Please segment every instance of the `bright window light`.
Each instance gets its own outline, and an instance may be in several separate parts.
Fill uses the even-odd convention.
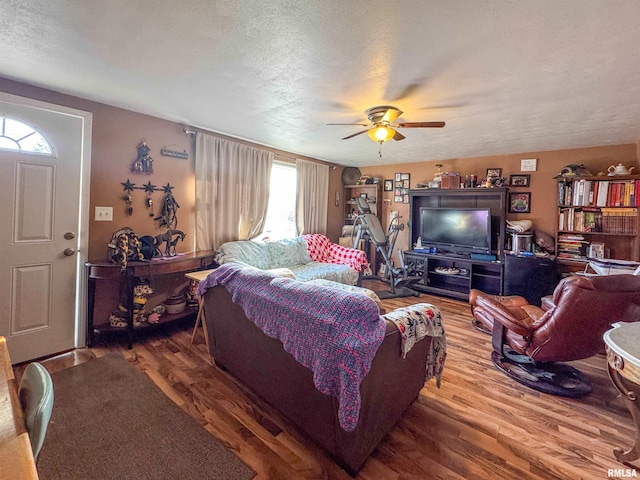
[[[13,150],[28,153],[37,153],[52,156],[53,149],[48,141],[40,132],[20,121],[2,115],[0,121],[0,149],[7,150]]]
[[[274,162],[272,168],[270,186],[270,195],[265,227],[263,232],[260,238],[272,240],[286,238],[292,238],[296,236],[295,214],[296,196],[296,169],[295,165],[278,162]]]

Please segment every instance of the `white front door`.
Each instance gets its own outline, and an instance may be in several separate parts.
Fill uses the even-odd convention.
[[[85,257],[77,251],[86,245],[86,220],[81,217],[88,190],[84,168],[88,170],[91,127],[91,114],[0,93],[0,218],[4,219],[0,232],[0,334],[6,338],[13,364],[53,354],[76,347],[79,336],[80,292],[79,283],[80,266]],[[33,153],[33,138],[41,138],[35,149],[45,153]],[[35,132],[24,138],[30,130]]]

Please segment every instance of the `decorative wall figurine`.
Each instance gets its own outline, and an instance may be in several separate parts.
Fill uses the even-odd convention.
[[[121,198],[125,201],[126,205],[126,211],[127,215],[131,216],[133,212],[132,199],[131,192],[136,188],[134,183],[131,183],[129,179],[125,182],[121,182],[121,185],[123,185],[125,194]]]
[[[143,138],[141,142],[137,147],[137,159],[133,163],[131,169],[132,173],[145,174],[149,174],[153,173],[153,160],[149,154],[150,149],[147,145],[145,140]]]
[[[170,230],[174,230],[177,226],[177,218],[176,213],[179,206],[172,194],[172,189],[176,187],[172,187],[168,182],[167,185],[162,188],[165,194],[163,199],[159,216],[155,217],[154,220],[160,220],[160,227],[167,226]]]

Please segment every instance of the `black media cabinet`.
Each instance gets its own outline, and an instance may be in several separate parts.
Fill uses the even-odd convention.
[[[408,251],[404,253],[405,262],[409,269],[417,275],[422,277],[420,281],[411,285],[412,289],[420,292],[447,296],[460,299],[467,300],[469,292],[472,288],[478,289],[484,292],[498,295],[502,294],[503,276],[503,261],[491,261],[475,260],[442,254],[427,254]],[[457,269],[459,273],[442,273],[442,269]]]
[[[470,289],[475,288],[488,293],[501,295],[503,293],[505,230],[507,211],[507,187],[493,188],[443,189],[416,189],[410,191],[410,216],[409,224],[411,231],[409,250],[405,252],[405,262],[423,277],[419,282],[412,285],[415,290],[426,293],[437,294],[467,300]],[[492,252],[496,257],[497,261],[475,260],[470,258],[442,253],[433,254],[416,252],[412,250],[420,234],[420,207],[459,208],[491,208]],[[457,274],[449,274],[436,271],[444,268],[456,268],[461,272]]]

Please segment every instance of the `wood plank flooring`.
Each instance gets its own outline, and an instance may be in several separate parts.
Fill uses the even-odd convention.
[[[612,451],[615,447],[629,448],[635,438],[635,428],[630,414],[620,401],[606,371],[604,355],[573,363],[593,380],[593,392],[585,399],[568,399],[541,394],[514,382],[498,371],[490,361],[491,337],[471,328],[469,306],[463,302],[423,294],[419,297],[387,300],[382,302],[387,310],[419,302],[432,303],[440,308],[444,320],[448,344],[448,355],[440,389],[431,381],[425,385],[418,400],[408,409],[404,417],[384,439],[357,476],[361,480],[446,479],[496,480],[501,479],[546,480],[607,479],[615,475],[608,470],[628,468],[615,461]],[[347,479],[351,478],[314,444],[303,437],[276,412],[211,364],[201,331],[194,344],[190,344],[191,324],[170,326],[162,331],[139,339],[129,351],[117,340],[89,349],[78,350],[42,362],[51,372],[60,370],[115,350],[120,352],[131,364],[145,372],[169,397],[197,420],[257,473],[256,480],[275,479]]]

